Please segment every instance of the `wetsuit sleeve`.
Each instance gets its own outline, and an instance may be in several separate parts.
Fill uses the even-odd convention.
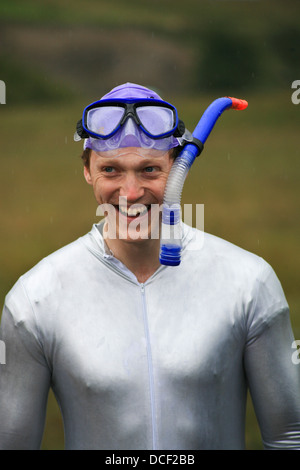
[[[50,371],[44,356],[37,332],[33,311],[25,293],[19,285],[7,300],[2,313],[0,333],[1,344],[5,346],[5,356],[0,365],[0,448],[5,450],[18,449],[39,449],[42,439],[46,413],[47,400],[50,382]]]
[[[300,364],[295,364],[292,359],[293,351],[292,346],[294,339],[290,319],[288,306],[280,283],[271,267],[267,263],[262,268],[262,273],[253,308],[248,318],[248,337],[245,352],[245,369],[252,400],[262,436],[263,444],[265,449],[300,449]]]

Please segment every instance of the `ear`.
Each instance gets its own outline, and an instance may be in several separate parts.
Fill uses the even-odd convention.
[[[88,167],[84,165],[84,175],[85,179],[88,184],[92,185],[92,180],[89,168],[86,168]]]

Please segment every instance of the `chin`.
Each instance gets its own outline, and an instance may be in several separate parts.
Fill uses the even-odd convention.
[[[147,242],[152,238],[151,235],[151,229],[138,231],[133,229],[130,229],[130,226],[127,231],[118,233],[118,239],[121,240],[125,240],[126,242],[135,243],[143,243]]]

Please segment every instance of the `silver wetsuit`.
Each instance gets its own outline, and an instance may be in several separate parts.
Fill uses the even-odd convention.
[[[89,233],[47,257],[19,279],[6,298],[1,325],[1,339],[6,343],[6,364],[0,364],[0,447],[4,449],[39,449],[42,439],[48,391],[52,387],[63,416],[66,449],[103,449],[107,450],[136,449],[244,449],[246,394],[249,385],[265,448],[300,448],[300,365],[292,364],[293,338],[287,304],[280,284],[271,267],[259,257],[214,236],[205,234],[203,246],[191,248],[195,230],[184,225],[182,261],[179,267],[162,266],[143,285],[117,260],[107,253],[99,228],[96,224]]]

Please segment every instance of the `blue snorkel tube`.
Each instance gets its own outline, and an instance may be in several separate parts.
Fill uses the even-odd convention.
[[[226,109],[235,109],[240,110],[245,109],[248,105],[247,101],[229,97],[224,97],[214,100],[203,114],[192,135],[193,139],[185,144],[183,149],[173,163],[166,185],[162,210],[162,219],[160,249],[160,255],[159,260],[162,265],[177,266],[181,263],[181,196],[185,179],[196,157],[202,152],[204,144],[211,132],[217,120]]]

